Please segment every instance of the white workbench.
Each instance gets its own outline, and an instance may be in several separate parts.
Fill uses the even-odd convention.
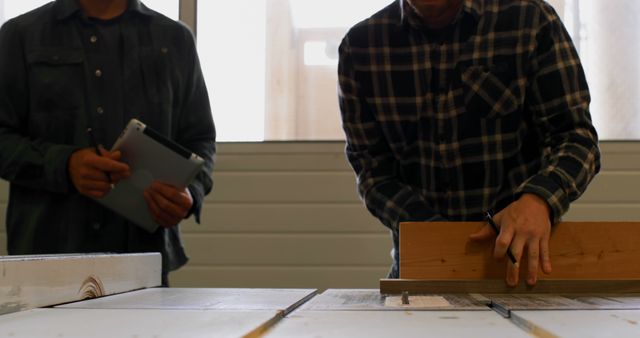
[[[511,322],[489,308],[481,298],[463,294],[452,295],[409,296],[409,304],[405,305],[398,301],[397,296],[389,297],[382,296],[378,290],[328,290],[312,299],[278,323],[266,336],[270,338],[307,337],[394,337],[485,337],[489,338],[502,337],[531,337]]]
[[[314,295],[317,290],[309,289],[209,289],[151,288],[95,299],[62,305],[52,308],[36,309],[0,316],[0,337],[138,337],[238,337],[265,330],[298,305]]]

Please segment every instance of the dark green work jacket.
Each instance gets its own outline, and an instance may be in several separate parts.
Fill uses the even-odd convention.
[[[203,198],[212,188],[211,174],[215,149],[215,132],[208,97],[191,32],[185,26],[148,9],[137,0],[131,0],[128,9],[119,20],[118,51],[117,67],[119,83],[103,83],[94,63],[110,63],[108,59],[100,59],[101,32],[90,25],[73,0],[58,0],[5,23],[0,30],[0,177],[10,182],[10,188],[6,224],[9,254],[79,253],[90,252],[162,252],[164,274],[181,266],[188,261],[180,239],[179,228],[161,229],[151,234],[132,224],[76,191],[69,178],[67,165],[71,152],[89,145],[86,130],[89,126],[96,130],[100,143],[110,146],[130,118],[137,118],[161,133],[204,158],[207,163],[189,188],[194,200],[193,214],[198,221]],[[122,100],[121,109],[108,110],[104,92],[117,93]]]

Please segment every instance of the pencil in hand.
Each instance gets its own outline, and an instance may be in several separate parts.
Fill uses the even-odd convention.
[[[102,156],[99,145],[98,144],[94,134],[92,128],[87,128],[87,131],[86,131],[89,136],[89,140],[92,146],[94,147],[95,151],[98,156]],[[106,175],[110,185],[113,190],[114,186],[110,173],[107,172]]]
[[[500,233],[500,230],[497,225],[494,221],[492,215],[493,214],[489,211],[485,213],[485,219],[487,222],[492,228],[497,235],[501,234]],[[510,248],[511,247],[507,248],[507,255],[510,260],[514,266],[518,266],[518,263]]]

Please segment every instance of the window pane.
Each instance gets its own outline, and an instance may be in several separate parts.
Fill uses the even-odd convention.
[[[143,0],[142,2],[148,7],[160,13],[161,13],[174,20],[179,20],[179,0]]]
[[[217,139],[223,141],[259,141],[264,139],[266,63],[266,0],[245,0],[243,1],[199,1],[198,6],[198,44],[199,54],[210,97],[217,133]]]
[[[238,2],[214,1],[200,1],[198,11],[199,50],[221,141],[298,140],[332,140],[343,139],[336,90],[337,47],[348,28],[389,4],[390,0],[247,0]],[[563,19],[580,52],[592,93],[591,114],[602,139],[640,139],[640,114],[635,114],[640,108],[640,53],[640,24],[637,19],[640,14],[640,0],[549,0]]]
[[[640,12],[640,0],[566,0],[564,10],[566,23],[581,56],[592,95],[591,113],[600,138],[606,140],[640,140],[640,99],[640,33],[640,23],[638,19]]]
[[[349,27],[390,3],[390,0],[246,0],[242,1],[199,1],[198,6],[198,48],[210,95],[219,141],[298,140],[336,140],[343,139],[336,92],[337,80],[337,47]]]
[[[22,0],[18,1],[14,0],[0,0],[0,22],[3,22],[9,19],[39,7],[51,1],[49,0]]]

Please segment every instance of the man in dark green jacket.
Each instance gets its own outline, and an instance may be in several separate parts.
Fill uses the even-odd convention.
[[[193,214],[198,222],[203,199],[212,187],[211,173],[215,151],[215,132],[207,92],[199,64],[193,36],[187,27],[147,8],[137,0],[57,0],[5,23],[0,30],[0,177],[11,182],[6,222],[9,254],[32,254],[86,252],[161,252],[163,259],[163,283],[167,283],[167,273],[185,264],[187,260],[180,238],[178,223]],[[163,227],[150,234],[92,200],[104,196],[110,189],[109,179],[118,180],[130,175],[128,166],[119,160],[120,153],[103,150],[101,157],[91,147],[85,130],[92,127],[98,143],[111,146],[130,118],[136,118],[205,159],[205,166],[188,188],[180,189],[156,181],[144,194],[153,218]]]

